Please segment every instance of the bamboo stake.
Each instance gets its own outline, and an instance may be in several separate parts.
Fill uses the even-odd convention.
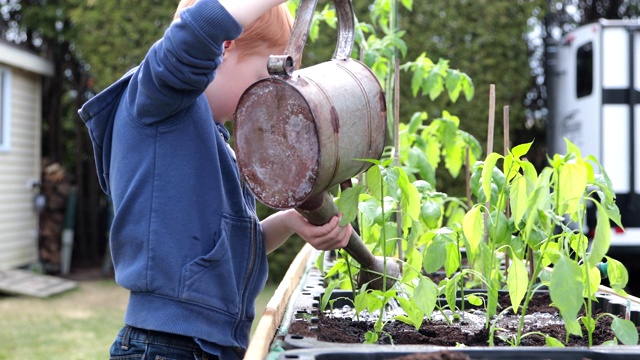
[[[487,155],[493,153],[494,126],[495,120],[495,84],[490,84],[489,101],[488,123],[487,146]],[[488,196],[485,204],[486,210],[483,217],[484,219],[484,242],[488,244],[488,224],[490,208],[490,197]],[[482,288],[487,288],[483,281]],[[490,281],[492,279],[487,279]]]
[[[487,146],[487,155],[491,154],[493,151],[494,131],[495,123],[495,84],[490,84],[489,103],[488,123]],[[485,242],[488,243],[488,239],[487,222],[489,217],[490,207],[490,199],[488,196],[485,204],[486,208],[486,211],[484,215],[484,221],[485,225],[484,238]]]
[[[487,148],[487,155],[493,152],[494,131],[495,117],[495,84],[491,84],[490,87],[489,101],[488,125]]]

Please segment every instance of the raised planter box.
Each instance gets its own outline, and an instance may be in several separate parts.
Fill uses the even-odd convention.
[[[426,345],[392,345],[348,344],[320,341],[312,336],[290,334],[289,329],[292,322],[302,323],[308,326],[309,333],[313,333],[318,321],[320,310],[320,300],[324,291],[324,281],[321,272],[313,266],[318,253],[307,245],[293,263],[269,304],[254,335],[246,359],[321,359],[325,360],[340,359],[392,359],[411,354],[430,354],[434,356],[428,359],[439,359],[437,351],[461,352],[470,359],[532,359],[592,360],[605,359],[640,359],[640,346],[606,346],[557,348],[524,346],[516,347],[493,347],[475,346],[461,348],[457,347]],[[610,289],[603,287],[597,295],[599,300],[597,304],[602,311],[622,316],[630,309],[630,318],[636,325],[640,324],[640,303],[634,301],[630,302],[612,293]],[[333,305],[336,309],[348,304],[348,301],[336,300]],[[333,298],[348,297],[351,292],[341,292],[334,294]]]

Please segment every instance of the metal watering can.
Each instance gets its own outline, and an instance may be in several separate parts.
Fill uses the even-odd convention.
[[[351,0],[334,0],[338,19],[338,42],[332,60],[295,71],[295,64],[299,64],[318,0],[301,0],[293,27],[284,55],[272,55],[268,62],[269,77],[255,82],[241,96],[236,111],[234,126],[236,156],[241,174],[256,197],[267,206],[278,209],[294,208],[313,224],[323,225],[339,212],[328,189],[349,179],[366,170],[372,164],[356,159],[379,159],[384,147],[386,124],[386,107],[384,94],[379,82],[371,70],[361,62],[350,58],[354,41],[354,14]],[[382,258],[374,257],[354,230],[345,250],[361,265],[359,284],[369,283],[369,288],[381,289],[385,286],[379,275],[385,270],[389,277],[386,283],[388,289],[400,274],[399,264],[394,261],[387,261],[386,266]]]

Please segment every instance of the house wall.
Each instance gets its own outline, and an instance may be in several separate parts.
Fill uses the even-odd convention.
[[[36,262],[38,258],[38,216],[34,207],[34,198],[37,193],[38,188],[33,188],[32,184],[40,180],[41,136],[41,75],[10,66],[12,83],[11,106],[11,141],[9,151],[0,152],[0,269],[14,268]]]

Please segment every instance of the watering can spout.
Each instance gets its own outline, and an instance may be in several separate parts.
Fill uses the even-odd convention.
[[[396,260],[391,258],[385,258],[373,255],[355,231],[352,231],[349,241],[344,250],[356,261],[361,265],[358,281],[359,287],[368,283],[368,288],[378,290],[390,289],[401,276],[401,270],[400,266]],[[330,219],[338,214],[338,209],[331,196],[328,192],[324,192],[309,199],[309,200],[295,209],[311,223],[317,225],[321,225],[327,223]]]

